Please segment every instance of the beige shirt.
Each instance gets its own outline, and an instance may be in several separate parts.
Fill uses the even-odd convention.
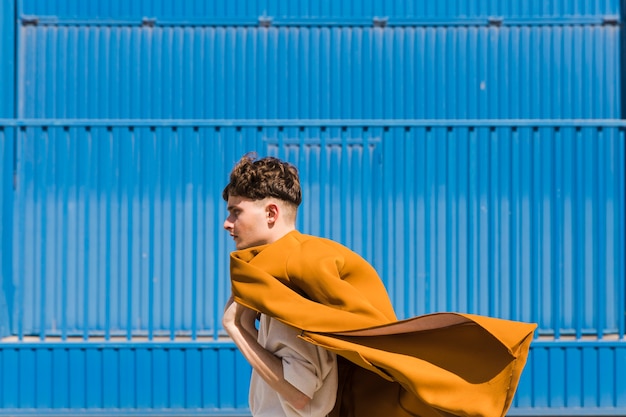
[[[337,389],[337,370],[335,354],[298,338],[299,331],[265,315],[261,315],[258,338],[259,344],[272,353],[282,359],[284,378],[307,396],[312,399],[304,410],[297,410],[285,401],[253,370],[251,380],[249,401],[253,417],[324,417],[331,411],[335,404]]]

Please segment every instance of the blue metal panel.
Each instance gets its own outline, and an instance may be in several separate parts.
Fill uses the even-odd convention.
[[[106,415],[112,413],[126,415],[181,415],[248,416],[247,397],[250,368],[232,345],[217,343],[91,343],[5,343],[0,346],[0,415]],[[623,342],[553,342],[535,341],[509,413],[513,416],[534,415],[581,415],[586,416],[623,415],[626,410],[626,351]],[[75,367],[85,372],[80,374]]]
[[[491,25],[362,27],[225,27],[24,25],[20,26],[18,97],[17,110],[19,117],[33,118],[294,119],[336,119],[619,118],[622,110],[620,100],[621,72],[619,59],[620,25],[575,25],[545,26],[495,26]]]
[[[14,102],[15,98],[15,91],[14,87],[15,79],[15,59],[16,37],[15,3],[14,0],[0,0],[0,58],[0,90],[2,97],[0,101],[0,118],[11,118],[15,116]]]
[[[109,415],[114,410],[114,414],[131,415],[174,415],[249,416],[247,398],[250,367],[232,344],[216,343],[76,343],[69,344],[49,343],[3,343],[0,347],[0,415]]]
[[[13,144],[14,138],[13,129],[6,130],[0,125],[0,279],[0,337],[10,334],[11,311],[12,307],[8,304],[13,293],[12,272],[12,252],[11,243],[13,172]],[[13,118],[15,114],[15,48],[16,44],[15,33],[15,2],[11,0],[0,0],[0,118]]]
[[[248,19],[255,21],[262,16],[286,19],[370,19],[375,16],[403,19],[410,18],[451,19],[460,17],[467,18],[487,18],[493,16],[524,18],[539,16],[546,17],[619,15],[619,0],[598,1],[594,0],[572,2],[565,0],[552,1],[536,0],[520,2],[504,2],[497,0],[475,1],[451,0],[435,2],[407,2],[398,0],[390,1],[333,1],[329,0],[285,1],[271,0],[267,1],[241,0],[236,2],[204,1],[140,1],[126,2],[121,0],[105,2],[85,2],[78,0],[55,2],[43,0],[21,0],[20,14],[37,15],[79,19],[89,18],[140,19],[147,16],[159,19],[184,19],[188,20],[217,18],[222,19],[227,18]]]
[[[0,125],[0,239],[0,338],[11,334],[11,329],[10,331],[13,308],[13,295],[15,291],[13,282],[12,263],[13,201],[13,185],[14,129],[5,127]]]
[[[589,416],[612,415],[623,415],[626,410],[626,386],[624,376],[624,369],[626,354],[624,342],[547,342],[535,341],[514,400],[510,415],[585,415]]]
[[[380,200],[386,205],[379,214],[386,221],[380,226],[387,251],[374,253],[375,264],[388,280],[388,286],[401,315],[407,317],[432,311],[458,310],[538,322],[541,333],[575,335],[613,333],[623,334],[623,273],[619,253],[623,253],[623,207],[623,130],[598,127],[487,127],[424,126],[415,128],[393,127],[383,140],[385,186]]]
[[[130,415],[246,415],[248,366],[232,346],[219,343],[221,307],[228,294],[226,253],[233,248],[220,226],[225,213],[219,194],[231,165],[250,149],[286,158],[301,167],[305,197],[298,225],[303,231],[340,240],[367,258],[379,270],[401,318],[439,310],[464,311],[538,322],[542,337],[535,342],[510,415],[622,415],[626,413],[626,354],[624,350],[626,281],[625,123],[606,121],[452,121],[447,119],[557,119],[618,118],[623,114],[620,1],[432,2],[203,2],[104,2],[0,0],[0,56],[0,89],[4,89],[0,117],[151,119],[147,120],[0,121],[0,338],[13,334],[19,343],[0,343],[0,415],[110,414],[111,409]],[[16,49],[14,13],[20,17]],[[42,343],[27,343],[32,335]],[[85,343],[66,343],[76,337]]]
[[[382,275],[400,318],[437,311],[461,311],[540,323],[538,332],[556,337],[624,335],[624,238],[624,126],[618,122],[452,122],[381,121],[237,122],[82,122],[61,124],[34,121],[18,129],[14,213],[20,213],[13,225],[14,270],[13,333],[19,337],[80,336],[86,339],[94,335],[135,337],[219,335],[221,307],[228,295],[226,255],[233,247],[220,227],[225,214],[220,192],[234,161],[250,150],[286,158],[301,167],[305,197],[298,225],[303,231],[341,241],[370,260]]]
[[[88,336],[92,334],[133,336],[139,334],[149,336],[191,334],[217,334],[217,326],[228,289],[225,274],[228,245],[220,226],[225,216],[220,194],[231,164],[247,150],[260,149],[254,135],[244,135],[236,129],[177,127],[42,127],[21,129],[16,152],[19,182],[15,192],[15,210],[22,214],[14,229],[15,275],[19,290],[19,307],[15,331],[19,336],[30,335]]]

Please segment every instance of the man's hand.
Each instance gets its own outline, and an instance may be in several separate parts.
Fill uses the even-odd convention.
[[[251,335],[256,339],[257,335],[257,330],[255,325],[258,314],[257,312],[235,302],[233,297],[231,295],[225,306],[222,322],[224,328],[231,337],[233,336],[232,332],[237,330],[240,331],[245,331]]]
[[[224,328],[247,360],[264,380],[288,402],[294,407],[301,410],[312,400],[284,379],[282,360],[263,348],[257,341],[257,330],[255,324],[258,313],[253,310],[239,304],[231,296],[225,306],[222,322]]]

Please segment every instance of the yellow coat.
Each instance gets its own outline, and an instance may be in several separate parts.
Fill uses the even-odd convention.
[[[455,313],[438,313],[397,321],[386,291],[375,270],[360,256],[334,241],[302,234],[294,231],[272,244],[236,251],[231,254],[231,279],[233,294],[237,302],[301,330],[303,339],[337,353],[340,357],[339,372],[340,385],[335,409],[331,415],[343,417],[470,416],[500,417],[505,415],[511,404],[528,352],[536,325],[475,315]]]

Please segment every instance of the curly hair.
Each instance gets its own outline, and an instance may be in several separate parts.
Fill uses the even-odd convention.
[[[230,180],[224,189],[222,195],[223,199],[227,202],[229,196],[238,196],[256,200],[260,200],[270,197],[279,199],[298,207],[302,199],[301,187],[297,169],[292,165],[277,158],[269,157],[258,159],[254,153],[248,153],[241,158],[230,173]]]

